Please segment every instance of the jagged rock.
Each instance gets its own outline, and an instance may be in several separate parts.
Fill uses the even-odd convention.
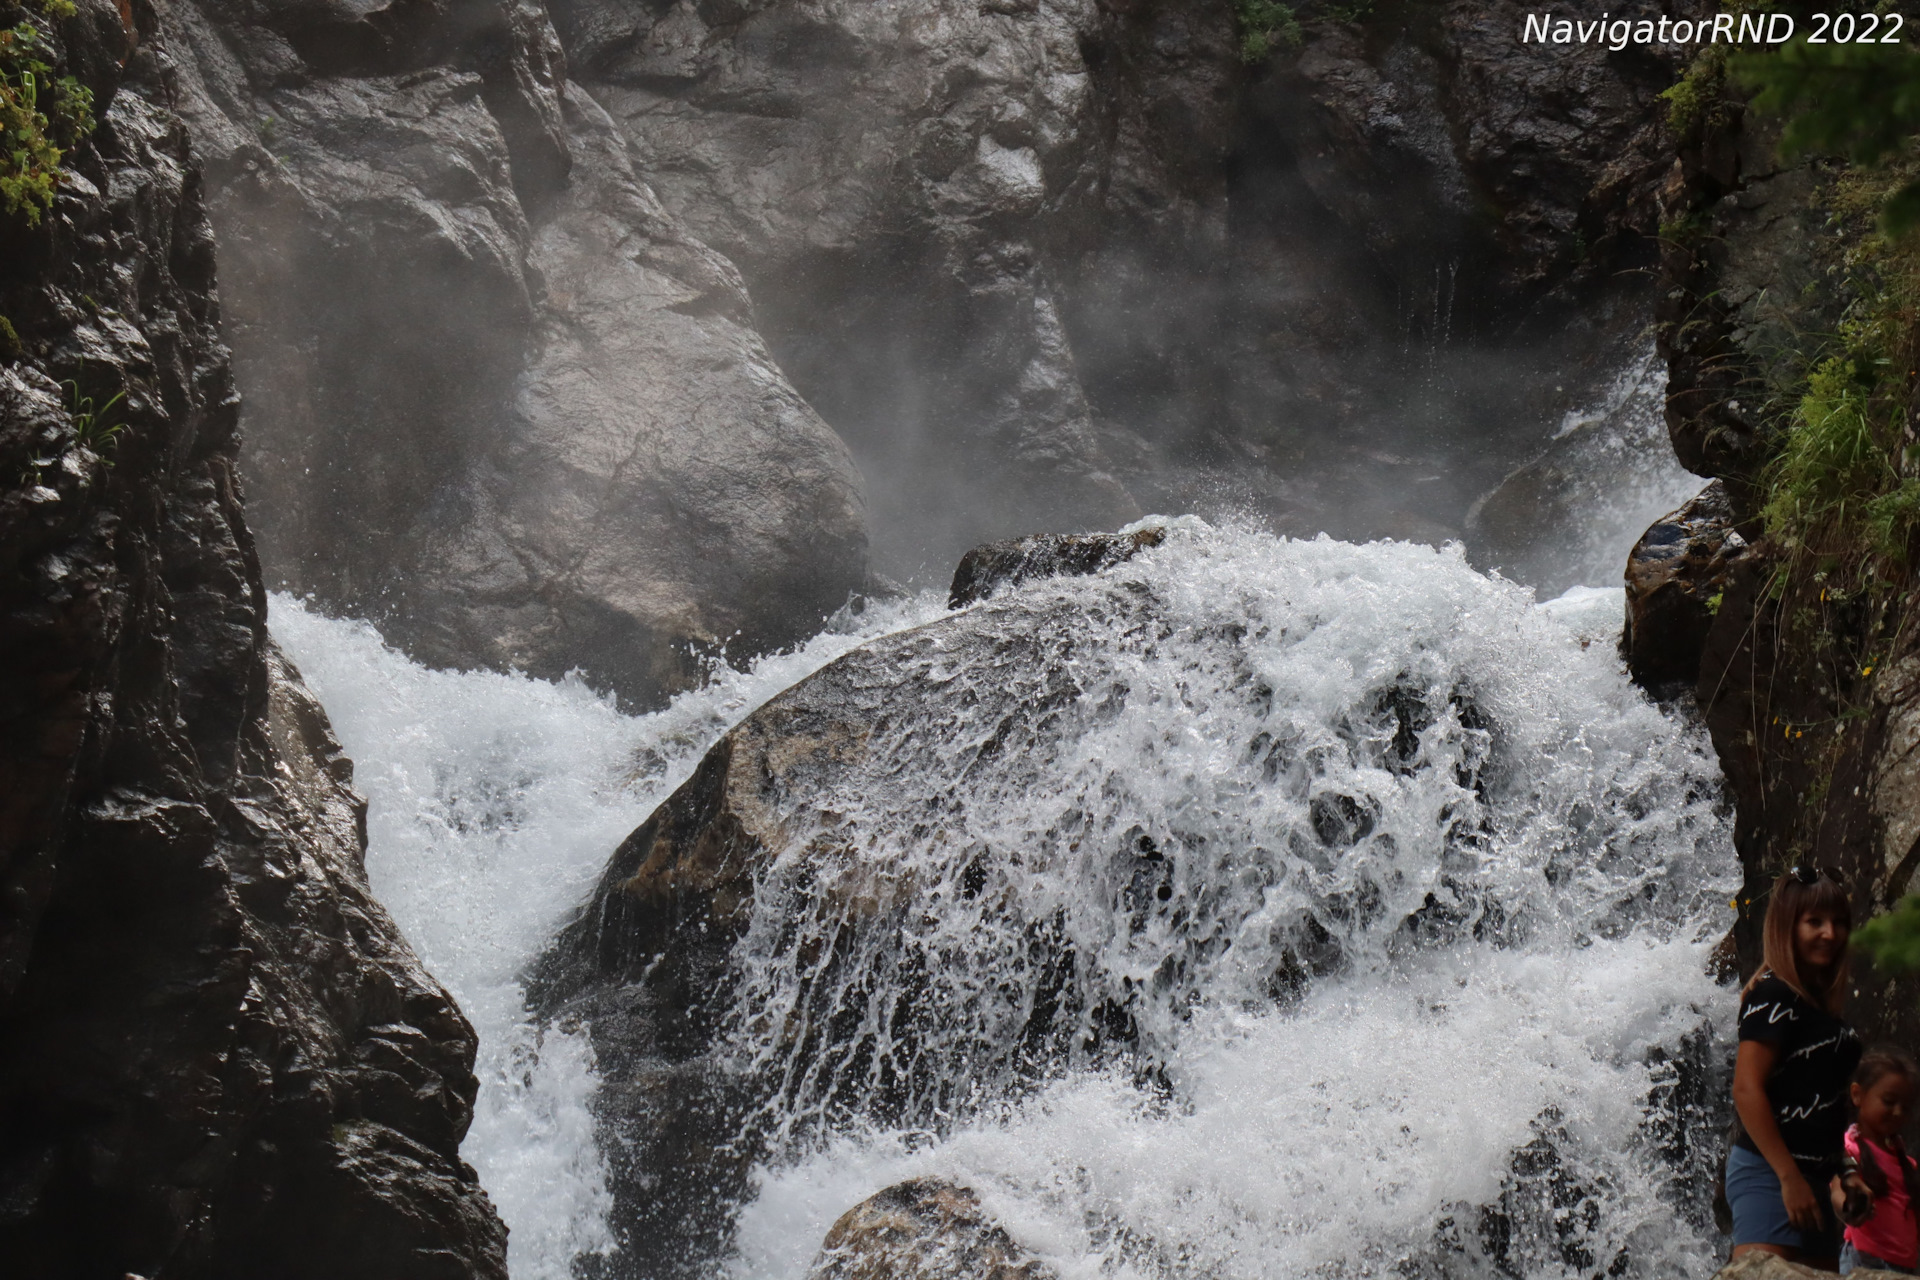
[[[732,265],[688,235],[636,176],[597,105],[566,79],[566,62],[542,6],[529,0],[484,0],[452,10],[259,9],[247,0],[199,0],[164,11],[179,40],[178,92],[208,170],[241,387],[247,396],[246,459],[269,581],[380,621],[388,637],[435,665],[513,667],[555,678],[576,667],[631,705],[654,703],[696,678],[698,649],[754,650],[807,636],[866,579],[861,482],[840,440],[796,395],[753,331],[746,294]]]
[[[1735,530],[1732,509],[1723,484],[1715,481],[1674,512],[1651,525],[1629,554],[1625,574],[1627,609],[1621,648],[1635,681],[1651,689],[1682,680],[1690,686],[1698,677],[1701,654],[1735,561],[1749,549],[1746,540]]]
[[[513,390],[501,438],[470,452],[470,476],[420,521],[415,564],[436,566],[407,589],[414,617],[400,629],[428,659],[458,666],[475,660],[556,677],[575,665],[638,701],[696,684],[700,671],[690,641],[757,652],[810,632],[864,580],[866,545],[860,479],[841,443],[785,380],[753,330],[747,298],[731,263],[679,231],[630,168],[622,140],[593,99],[573,85],[563,95],[575,160],[570,184],[533,238],[527,262],[547,288],[532,353]]]
[[[185,128],[168,107],[167,48],[149,10],[87,4],[51,38],[62,64],[92,82],[102,127],[64,160],[72,170],[40,228],[0,225],[0,309],[21,338],[0,369],[0,806],[0,1255],[22,1280],[133,1274],[191,1280],[237,1276],[505,1279],[505,1230],[459,1153],[475,1094],[473,1033],[447,992],[424,971],[366,886],[364,808],[320,709],[266,637],[265,596],[235,477],[237,405],[216,302],[212,234]]]
[[[1720,606],[1706,634],[1694,693],[1719,757],[1735,814],[1735,845],[1746,875],[1733,935],[1742,976],[1761,963],[1766,890],[1780,867],[1798,861],[1838,867],[1850,886],[1856,920],[1878,912],[1918,886],[1920,826],[1916,826],[1916,611],[1910,596],[1853,575],[1865,549],[1839,542],[1795,550],[1763,537],[1728,563]],[[1766,495],[1764,466],[1776,453],[1793,397],[1780,394],[1802,376],[1818,344],[1807,335],[1833,333],[1854,302],[1844,261],[1874,232],[1835,215],[1845,203],[1825,162],[1781,163],[1776,153],[1778,118],[1749,112],[1736,84],[1707,82],[1662,194],[1666,236],[1660,270],[1659,343],[1669,365],[1668,426],[1676,454],[1686,467],[1720,481],[1734,520],[1757,527]],[[1849,1015],[1866,1039],[1906,1043],[1920,1035],[1920,1004],[1913,979],[1859,965]]]
[[[949,607],[959,608],[985,598],[999,588],[1014,586],[1035,578],[1095,573],[1122,562],[1145,548],[1160,545],[1166,536],[1164,527],[1149,527],[1127,534],[1065,535],[1027,537],[975,547],[960,560],[950,588]]]
[[[1834,330],[1846,304],[1828,267],[1837,244],[1816,195],[1816,175],[1809,163],[1782,165],[1776,157],[1777,118],[1750,118],[1737,86],[1707,82],[1697,88],[1704,98],[1659,194],[1663,221],[1671,230],[1662,240],[1656,334],[1669,371],[1666,423],[1681,465],[1701,475],[1726,481],[1738,517],[1753,515],[1755,481],[1771,450],[1762,416],[1770,389],[1793,377],[1802,334]]]
[[[963,1185],[925,1177],[887,1187],[843,1214],[829,1230],[806,1280],[1053,1280],[1055,1270],[1027,1254],[1005,1231],[983,1214],[977,1195]]]
[[[1682,67],[1677,49],[1618,57],[1598,47],[1520,45],[1523,5],[1461,3],[1375,7],[1357,22],[1332,21],[1318,5],[1294,5],[1306,25],[1298,52],[1279,52],[1249,82],[1234,159],[1226,278],[1211,323],[1191,328],[1221,370],[1222,405],[1204,431],[1220,455],[1211,474],[1290,533],[1467,541],[1481,564],[1496,564],[1552,595],[1567,584],[1535,570],[1529,543],[1485,539],[1467,522],[1473,506],[1516,468],[1546,452],[1553,423],[1589,405],[1643,350],[1660,176],[1670,161],[1660,97]],[[1632,479],[1632,463],[1597,455],[1598,476],[1538,474],[1547,510],[1584,488],[1617,489]],[[1191,507],[1127,470],[1121,475],[1147,505],[1161,510]]]

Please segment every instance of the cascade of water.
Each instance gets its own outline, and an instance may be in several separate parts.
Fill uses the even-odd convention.
[[[908,691],[869,723],[843,771],[780,808],[781,850],[762,876],[739,964],[729,1049],[743,1076],[762,1081],[770,1153],[737,1235],[740,1276],[797,1276],[834,1214],[890,1181],[928,1172],[956,1176],[1064,1275],[1252,1277],[1490,1267],[1520,1276],[1655,1273],[1700,1262],[1705,1242],[1678,1187],[1698,1185],[1651,1117],[1681,1057],[1702,1068],[1720,994],[1703,973],[1735,871],[1711,754],[1699,733],[1667,718],[1626,682],[1610,646],[1589,644],[1524,591],[1473,572],[1457,553],[1404,544],[1351,545],[1191,527],[1106,576],[1039,583],[984,606],[971,632],[887,649],[890,674]]]
[[[721,666],[710,684],[654,715],[626,717],[576,679],[550,683],[515,675],[427,671],[384,645],[371,625],[323,618],[290,596],[272,597],[272,630],[320,698],[356,767],[355,785],[369,801],[368,871],[374,890],[432,973],[451,989],[479,1035],[479,1097],[464,1152],[510,1228],[510,1267],[517,1280],[568,1280],[574,1255],[611,1247],[604,1176],[588,1106],[596,1082],[586,1037],[530,1024],[523,1007],[520,974],[589,890],[609,851],[689,772],[709,743],[741,714],[866,638],[934,616],[943,606],[931,597],[868,610],[793,652],[765,659],[745,673]]]
[[[1609,644],[1582,644],[1583,609],[1535,607],[1527,593],[1424,546],[1291,541],[1182,521],[1166,545],[1102,577],[1036,583],[977,609],[1013,646],[907,648],[896,675],[939,714],[880,717],[860,767],[791,805],[793,841],[761,877],[723,1052],[769,1084],[760,1127],[773,1136],[734,1240],[737,1277],[800,1277],[833,1217],[882,1186],[919,1173],[947,1174],[977,1189],[993,1215],[1065,1276],[1439,1275],[1481,1270],[1517,1277],[1675,1274],[1704,1260],[1682,1075],[1710,1064],[1720,993],[1703,974],[1735,866],[1707,745],[1628,686]],[[323,619],[276,597],[274,629],[326,703],[370,801],[370,874],[383,901],[480,1030],[482,1094],[467,1152],[512,1228],[515,1277],[564,1277],[574,1253],[608,1248],[606,1190],[587,1108],[594,1076],[585,1038],[527,1025],[517,978],[625,836],[734,719],[862,641],[939,615],[927,598],[881,611],[643,717],[625,717],[577,683],[423,671],[382,646],[369,627]],[[838,1029],[827,1039],[795,1030],[812,1018]]]

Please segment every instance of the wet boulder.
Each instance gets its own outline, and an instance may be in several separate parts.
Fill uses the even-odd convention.
[[[999,588],[1018,585],[1031,579],[1096,573],[1132,557],[1144,548],[1160,545],[1166,537],[1165,527],[1150,527],[1127,533],[1035,536],[985,544],[967,552],[958,565],[949,592],[949,606],[957,609],[985,598]]]
[[[920,1178],[890,1186],[844,1213],[828,1232],[806,1280],[1054,1280],[1056,1271],[1026,1253],[1003,1229],[984,1214],[977,1196],[968,1188],[942,1179]]]
[[[1621,649],[1635,681],[1650,688],[1692,682],[1698,674],[1703,648],[1723,596],[1733,562],[1747,552],[1748,543],[1736,529],[1725,487],[1717,480],[1675,511],[1652,524],[1635,545],[1626,565],[1626,617]]]

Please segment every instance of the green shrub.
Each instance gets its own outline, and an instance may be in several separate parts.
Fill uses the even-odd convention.
[[[1820,530],[1852,535],[1872,555],[1900,555],[1904,549],[1913,511],[1898,465],[1899,427],[1878,403],[1876,369],[1863,372],[1857,359],[1834,355],[1821,363],[1812,374],[1779,452],[1767,470],[1765,519],[1769,531],[1786,547],[1799,547]]]
[[[1683,138],[1703,128],[1710,129],[1726,123],[1731,113],[1726,93],[1727,60],[1725,50],[1718,46],[1710,46],[1698,53],[1678,81],[1659,95],[1666,105],[1667,123],[1674,136]]]
[[[0,30],[0,215],[22,214],[29,225],[37,225],[44,210],[50,207],[64,172],[60,166],[65,152],[86,137],[94,127],[91,91],[71,76],[54,76],[39,29],[27,21]],[[57,0],[64,8],[64,15],[53,2],[46,6],[50,16],[71,16],[73,9],[69,0]]]
[[[1240,37],[1240,49],[1243,60],[1249,63],[1261,62],[1277,47],[1297,47],[1302,41],[1301,27],[1292,6],[1277,0],[1235,0],[1235,8]]]
[[[1783,155],[1824,154],[1842,157],[1859,166],[1873,166],[1905,151],[1920,129],[1920,54],[1904,44],[1810,44],[1801,39],[1773,51],[1738,54],[1734,72],[1754,93],[1755,108],[1785,116],[1780,147]],[[1882,206],[1882,225],[1890,234],[1902,235],[1920,225],[1920,181],[1911,181],[1891,193]]]

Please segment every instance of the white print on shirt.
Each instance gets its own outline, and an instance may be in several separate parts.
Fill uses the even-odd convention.
[[[1742,1016],[1742,1021],[1763,1011],[1772,1010],[1768,1017],[1769,1025],[1777,1023],[1783,1019],[1798,1020],[1798,1013],[1790,1006],[1772,1002],[1767,1004],[1750,1005]]]
[[[1837,1044],[1843,1040],[1850,1038],[1852,1034],[1849,1028],[1824,1041],[1813,1043],[1796,1050],[1788,1055],[1789,1059],[1802,1057]]]
[[[1804,1120],[1839,1103],[1838,1095],[1823,1101],[1817,1093],[1812,1102],[1804,1106],[1784,1106],[1779,1109],[1779,1118],[1785,1120]]]

